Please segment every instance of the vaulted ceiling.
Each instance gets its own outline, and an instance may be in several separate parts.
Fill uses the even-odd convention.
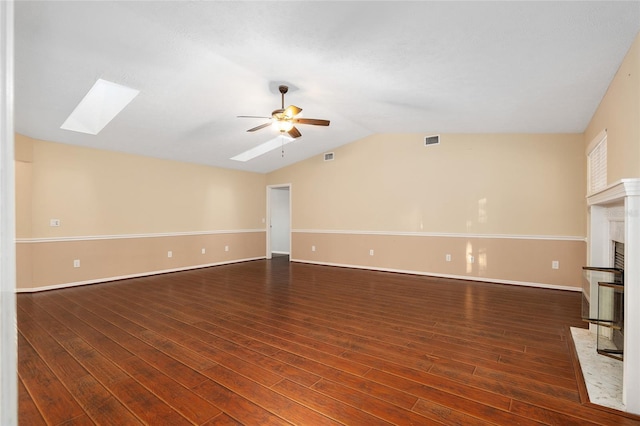
[[[336,2],[124,1],[18,1],[15,6],[15,131],[34,138],[249,171],[268,172],[376,133],[583,132],[640,28],[640,1],[457,2],[345,1]],[[140,90],[140,94],[96,136],[60,129],[61,125],[98,78]],[[263,123],[264,119],[236,118],[240,115],[269,116],[280,104],[279,83],[291,86],[284,103],[303,107],[302,117],[331,119],[330,127],[298,126],[303,136],[284,147],[284,156],[279,148],[245,163],[229,158],[279,135],[269,127],[249,134],[247,129]]]

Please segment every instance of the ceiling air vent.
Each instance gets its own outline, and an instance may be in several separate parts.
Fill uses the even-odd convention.
[[[324,161],[330,161],[334,160],[334,153],[332,152],[327,152],[329,153],[324,153]]]
[[[435,135],[433,136],[426,136],[424,142],[425,140],[425,146],[434,145],[440,144],[439,135]]]

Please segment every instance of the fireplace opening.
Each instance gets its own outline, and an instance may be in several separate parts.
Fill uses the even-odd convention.
[[[597,352],[610,357],[622,360],[624,351],[624,243],[613,241],[611,267],[583,267],[584,274],[583,297],[583,319],[594,325],[597,332]]]

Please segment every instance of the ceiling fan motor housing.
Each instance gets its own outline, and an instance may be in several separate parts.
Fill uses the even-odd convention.
[[[280,109],[273,110],[271,119],[275,121],[271,123],[266,123],[247,130],[247,132],[253,132],[262,129],[271,125],[282,133],[288,133],[291,137],[296,138],[300,137],[301,133],[299,131],[294,125],[294,123],[314,125],[328,126],[330,122],[327,120],[303,118],[296,118],[296,116],[303,110],[295,105],[291,105],[285,109],[284,102],[284,96],[288,91],[288,86],[284,85],[280,85],[279,88],[282,100]]]

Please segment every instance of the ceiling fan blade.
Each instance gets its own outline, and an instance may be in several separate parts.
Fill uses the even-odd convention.
[[[292,127],[292,129],[291,130],[287,132],[290,136],[294,138],[299,138],[297,137],[303,136],[301,134],[296,127]]]
[[[295,118],[291,120],[295,123],[314,125],[327,126],[329,126],[330,122],[329,120],[320,119],[304,118]]]
[[[258,118],[265,119],[269,119],[272,117],[260,116],[252,116],[244,115],[242,116],[237,116],[237,118]]]
[[[302,110],[302,109],[294,105],[290,105],[284,110],[284,114],[287,116],[292,118],[293,117],[300,113]]]
[[[255,127],[248,130],[246,131],[249,132],[253,132],[262,129],[266,127],[271,126],[271,123],[269,122]]]

